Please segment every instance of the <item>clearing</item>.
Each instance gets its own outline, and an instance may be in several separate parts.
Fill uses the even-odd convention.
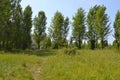
[[[35,50],[37,51],[29,51],[11,52],[13,53],[1,51],[0,54],[0,80],[120,80],[120,55],[117,51],[113,50],[94,50],[96,51],[88,50],[78,50],[76,54],[77,55],[67,55],[62,53],[62,50],[47,50],[39,51]]]

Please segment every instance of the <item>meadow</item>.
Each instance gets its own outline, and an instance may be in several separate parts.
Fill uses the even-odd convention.
[[[0,80],[120,80],[120,54],[118,51],[114,50],[107,50],[109,49],[103,50],[77,50],[75,55],[68,55],[64,54],[62,49],[60,50],[40,50],[42,51],[37,50],[13,52],[8,52],[0,51]]]

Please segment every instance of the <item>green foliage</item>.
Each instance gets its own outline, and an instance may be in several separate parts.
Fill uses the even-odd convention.
[[[68,46],[67,38],[70,26],[69,28],[69,18],[67,16],[64,20],[63,27],[63,31],[62,29],[63,33],[62,31],[63,39],[63,46],[66,47]]]
[[[102,49],[105,47],[105,42],[106,44],[107,37],[110,33],[111,32],[110,27],[109,19],[108,15],[104,12],[106,11],[106,7],[105,6],[95,5],[94,7],[90,9],[88,15],[87,14],[87,19],[88,31],[86,35],[87,35],[87,37],[89,40],[90,46],[91,44],[90,48],[93,49],[97,48],[97,43],[99,39],[101,42],[100,41]]]
[[[44,11],[40,11],[38,14],[38,16],[34,18],[34,27],[35,27],[34,31],[34,35],[33,36],[37,44],[38,48],[40,47],[40,41],[42,41],[46,34],[45,31],[47,22],[46,24],[46,21],[47,19]]]
[[[106,9],[106,7],[104,6],[98,6],[98,8],[95,15],[95,19],[94,23],[95,25],[95,30],[99,39],[100,41],[101,39],[101,45],[102,49],[106,46],[104,44],[107,39],[107,37],[110,33],[111,32],[110,27],[109,18],[107,14],[105,13]]]
[[[10,0],[3,0],[5,1],[0,1],[0,10],[2,10],[0,14],[0,30],[1,28],[2,29],[9,19],[10,17],[10,13],[11,7]],[[1,30],[1,31],[2,31],[3,30]]]
[[[69,55],[75,55],[76,53],[76,52],[75,48],[65,48],[64,50],[63,48],[63,53]]]
[[[95,30],[95,24],[94,24],[96,16],[95,18],[95,14],[96,14],[98,8],[100,7],[96,5],[90,9],[87,16],[87,20],[88,32],[86,34],[89,41],[90,49],[95,49],[96,47],[96,45],[98,38],[97,32]]]
[[[120,12],[119,10],[116,14],[115,20],[114,22],[114,26],[115,34],[114,32],[115,41],[117,45],[118,50],[119,49],[120,43]]]
[[[45,33],[46,29],[46,22],[47,18],[44,11],[40,11],[33,21],[34,23],[34,32],[33,37],[36,42],[39,49],[41,42],[43,46],[44,45],[45,48],[51,48],[51,47],[55,49],[66,47],[67,49],[69,41],[70,41],[71,48],[72,47],[76,47],[80,48],[82,47],[87,48],[89,45],[90,49],[101,48],[103,48],[107,46],[108,45],[107,38],[111,32],[109,18],[108,14],[106,12],[106,7],[102,5],[96,5],[90,9],[87,16],[87,20],[85,16],[85,11],[81,8],[78,9],[76,13],[73,17],[72,27],[73,27],[72,35],[71,40],[67,40],[67,39],[69,32],[70,26],[70,22],[68,17],[64,18],[64,17],[61,12],[56,12],[53,18],[50,26],[48,30],[49,30],[49,34],[48,35]],[[1,9],[0,18],[0,50],[5,50],[10,51],[14,49],[18,49],[18,50],[22,49],[22,50],[30,48],[31,44],[31,38],[32,18],[32,10],[30,6],[28,5],[23,12],[20,2],[22,1],[20,0],[3,0],[5,1],[0,1],[0,11]],[[120,22],[120,13],[118,10],[114,23],[114,27],[115,31],[114,35],[115,39],[115,47],[116,45],[119,49],[120,43],[120,32],[119,28]],[[88,44],[83,45],[83,40],[88,41]],[[87,24],[87,31],[86,28],[86,22]],[[97,42],[100,41],[100,43]]]
[[[62,38],[63,32],[63,28],[64,18],[62,14],[63,13],[61,13],[57,11],[54,16],[52,20],[51,27],[50,25],[49,31],[49,35],[50,35],[54,45],[55,45],[54,48],[59,48],[62,44],[62,40],[63,36]]]
[[[76,43],[78,44],[78,48],[81,48],[82,41],[85,35],[85,29],[86,31],[85,26],[85,13],[83,9],[81,8],[79,8],[77,12],[73,18],[73,24],[72,22],[73,28],[73,35],[75,38]]]
[[[21,49],[23,39],[22,41],[22,35],[23,27],[22,29],[23,23],[23,15],[22,8],[20,4],[16,5],[16,9],[15,7],[13,14],[13,18],[14,24],[13,22],[14,27],[13,28],[14,30],[13,35],[13,39],[14,47],[17,49]]]
[[[30,6],[28,6],[25,10],[25,12],[22,11],[21,3],[20,5],[21,0],[5,0],[1,2],[0,5],[1,6],[0,9],[4,10],[0,13],[0,32],[3,34],[0,34],[0,49],[6,50],[10,50],[9,51],[13,49],[25,49],[29,47],[31,43],[31,38],[30,34],[32,25],[32,21],[31,18],[32,12]]]
[[[11,33],[9,25],[10,23],[9,18],[10,20],[11,14],[11,5],[10,0],[3,0],[5,1],[0,1],[0,11],[1,9],[0,16],[0,49],[4,49],[7,47],[4,45],[6,40],[8,42],[9,39],[10,41],[10,31]]]
[[[23,15],[23,36],[22,40],[23,38],[23,42],[22,49],[24,49],[29,48],[31,44],[31,35],[32,21],[32,10],[30,6],[28,5],[25,9]]]
[[[57,49],[61,47],[59,46],[57,41],[52,41],[51,49],[52,48],[53,49]]]
[[[52,44],[50,37],[49,37],[46,35],[43,40],[42,43],[45,49],[50,49]]]

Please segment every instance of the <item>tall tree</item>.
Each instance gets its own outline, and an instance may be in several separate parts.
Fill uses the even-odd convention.
[[[22,48],[22,44],[23,40],[22,38],[23,34],[22,36],[23,28],[23,13],[22,8],[20,4],[17,4],[17,5],[14,11],[13,15],[13,19],[14,29],[13,27],[14,31],[13,29],[14,33],[13,36],[14,36],[13,40],[14,46],[16,49],[21,49]]]
[[[114,27],[115,33],[114,34],[115,40],[117,44],[118,50],[120,46],[120,11],[117,11],[114,23]]]
[[[63,30],[62,35],[63,33],[63,43],[66,48],[68,44],[67,42],[67,38],[69,30],[69,19],[70,18],[66,17],[63,24]]]
[[[62,44],[62,38],[63,26],[64,18],[62,14],[63,13],[61,13],[57,11],[54,16],[50,27],[49,30],[50,35],[52,39],[54,45],[53,48],[57,48],[58,49]]]
[[[27,27],[31,27],[29,25],[33,26],[32,25],[32,21],[31,24],[26,22],[27,21],[29,21],[27,15],[26,11],[24,15],[22,9],[22,8],[20,4],[21,0],[2,0],[4,1],[0,1],[0,10],[2,10],[2,12],[0,14],[0,33],[1,31],[0,36],[0,48],[7,50],[14,49],[12,48],[17,49],[23,49],[23,46],[27,44],[31,41],[25,41],[27,40],[31,40],[29,39],[28,39],[28,35],[30,39],[30,29]],[[28,14],[31,14],[31,12],[28,12]],[[26,36],[26,32],[28,33]],[[26,44],[25,42],[26,42],[27,42]],[[26,19],[28,20],[25,20]]]
[[[40,11],[38,14],[38,16],[34,18],[34,28],[35,26],[34,33],[34,38],[37,43],[38,49],[40,45],[40,42],[43,38],[45,35],[46,24],[48,24],[46,22],[47,18],[44,11]]]
[[[21,9],[20,1],[22,0],[3,0],[5,1],[1,1],[0,4],[0,9],[2,9],[2,12],[0,14],[0,22],[1,20],[0,27],[0,32],[3,34],[0,34],[1,38],[1,42],[0,43],[3,49],[8,49],[6,50],[10,49],[10,46],[12,49],[13,45],[12,47],[13,41],[15,44],[16,38],[15,39],[13,35],[17,35],[14,33],[18,31],[15,30],[16,27],[15,26],[16,22],[20,21],[18,19],[15,19],[15,15],[17,15]],[[17,17],[20,16],[19,14]],[[22,22],[18,22],[20,23]]]
[[[6,33],[8,25],[9,20],[11,15],[10,14],[11,8],[11,4],[10,0],[4,0],[0,1],[0,11],[1,9],[0,16],[0,50],[2,47],[3,49],[5,44],[6,38],[8,41],[7,35],[6,37],[7,34]]]
[[[96,11],[95,18],[95,23],[94,21],[95,27],[95,31],[97,32],[100,42],[101,40],[101,45],[102,49],[106,46],[104,45],[106,40],[107,40],[107,37],[110,33],[111,32],[110,27],[109,18],[107,14],[105,13],[106,9],[106,7],[104,6],[99,6],[98,10]]]
[[[30,47],[31,43],[31,35],[32,21],[32,10],[30,6],[28,5],[25,9],[23,15],[23,34],[22,32],[23,36],[23,43],[22,48],[24,49]]]
[[[73,28],[73,36],[75,37],[76,41],[76,42],[78,45],[79,50],[81,47],[82,41],[84,37],[85,33],[85,28],[86,30],[85,25],[85,11],[81,8],[79,8],[77,12],[73,18],[73,24],[72,22]]]
[[[92,48],[94,50],[96,47],[97,39],[98,41],[98,36],[95,30],[95,24],[94,24],[96,16],[95,15],[99,7],[99,6],[96,5],[90,9],[87,16],[87,24],[88,28],[87,37],[89,41],[88,40],[89,44],[91,50]]]

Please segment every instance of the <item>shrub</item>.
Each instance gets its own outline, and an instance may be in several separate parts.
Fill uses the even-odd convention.
[[[75,48],[65,48],[63,51],[64,54],[71,55],[75,55],[76,53],[76,52]]]

